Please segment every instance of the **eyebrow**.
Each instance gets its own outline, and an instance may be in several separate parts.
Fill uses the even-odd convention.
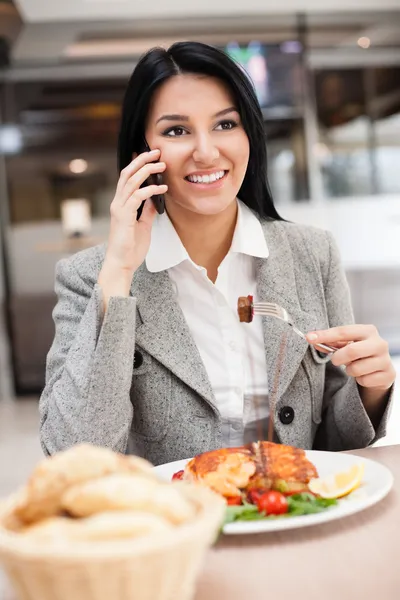
[[[168,121],[182,121],[186,122],[189,121],[189,117],[185,115],[175,114],[169,114],[165,115],[164,115],[157,120],[156,123],[157,124],[161,121],[165,120]],[[213,117],[213,118],[217,118],[232,112],[238,112],[236,108],[232,106],[216,113]]]

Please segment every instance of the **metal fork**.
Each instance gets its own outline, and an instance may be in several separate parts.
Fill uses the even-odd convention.
[[[254,315],[269,316],[277,318],[289,324],[292,328],[294,332],[304,339],[309,343],[304,333],[303,333],[295,326],[291,317],[287,311],[282,307],[274,303],[266,302],[257,302],[252,304],[252,310]],[[320,343],[315,345],[331,353],[339,349],[328,345]]]

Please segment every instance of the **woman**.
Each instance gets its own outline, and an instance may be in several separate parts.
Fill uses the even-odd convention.
[[[58,263],[56,277],[55,339],[48,357],[46,386],[41,399],[41,441],[49,455],[80,442],[89,442],[123,452],[140,454],[156,464],[189,457],[212,448],[242,444],[255,422],[272,417],[277,441],[301,447],[337,450],[366,446],[384,435],[395,374],[386,345],[373,326],[353,325],[348,289],[334,242],[328,232],[284,222],[277,214],[266,181],[266,157],[262,116],[253,90],[242,70],[223,53],[205,44],[177,43],[168,50],[154,49],[141,59],[130,80],[125,97],[119,143],[120,176],[111,209],[109,244],[88,249]],[[309,333],[309,344],[278,319],[255,319],[252,324],[239,323],[236,310],[238,296],[250,294],[285,306],[299,329]],[[280,344],[284,331],[288,334],[287,350],[279,373],[276,403],[270,416],[267,395],[274,383]],[[166,212],[158,216],[150,197],[164,193]],[[319,342],[339,347],[331,358],[317,351]],[[148,177],[162,173],[163,183],[149,183]],[[143,152],[147,142],[152,152]]]

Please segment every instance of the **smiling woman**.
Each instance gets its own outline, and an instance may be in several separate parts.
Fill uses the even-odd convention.
[[[231,174],[231,183],[235,189],[230,191],[230,196],[239,197],[262,217],[280,219],[274,206],[266,176],[266,149],[264,137],[259,134],[263,131],[263,119],[255,93],[246,75],[227,55],[210,46],[188,42],[176,44],[167,51],[156,48],[145,55],[137,66],[129,82],[125,96],[119,143],[119,166],[121,170],[132,162],[132,152],[140,152],[141,141],[145,136],[151,148],[161,149],[161,159],[166,161],[165,181],[173,179],[172,172],[178,165],[174,163],[180,160],[180,178],[192,174],[206,175],[216,171],[226,161],[237,151],[237,157],[234,163],[238,171]],[[229,145],[229,158],[223,155]],[[192,162],[187,160],[193,152]],[[189,189],[184,189],[185,196]]]
[[[139,61],[126,88],[118,148],[120,176],[112,203],[109,244],[89,249],[59,263],[56,276],[55,340],[48,356],[46,386],[41,399],[41,438],[44,451],[51,454],[82,441],[144,456],[155,464],[190,457],[221,446],[238,446],[257,439],[270,417],[276,441],[303,448],[338,450],[366,446],[383,436],[391,403],[394,374],[386,343],[372,326],[354,325],[348,289],[334,240],[327,232],[282,221],[274,206],[267,180],[267,161],[261,110],[250,81],[239,66],[218,49],[202,44],[184,41],[168,49],[154,48]],[[315,332],[307,340],[286,329],[287,324],[272,317],[241,324],[236,313],[237,297],[249,294],[257,300],[274,302],[286,309],[302,332]],[[289,339],[280,372],[275,407],[269,406],[269,381],[275,381],[280,342],[285,333]],[[338,348],[331,359],[319,354],[314,346],[321,342]]]
[[[179,213],[182,209],[198,214],[217,215],[225,211],[230,204],[235,213],[236,208],[231,199],[236,197],[244,179],[249,159],[249,142],[236,107],[231,105],[233,100],[228,89],[218,79],[182,74],[167,81],[155,94],[146,127],[146,137],[152,147],[160,148],[162,158],[166,157],[165,183],[169,186],[166,197],[168,214],[174,213],[174,204],[179,205]],[[168,115],[157,118],[158,114],[166,112],[171,105],[178,103],[186,111],[186,115]],[[166,128],[165,120],[174,122]]]

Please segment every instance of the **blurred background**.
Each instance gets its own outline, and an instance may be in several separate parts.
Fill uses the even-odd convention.
[[[269,177],[277,207],[283,217],[332,230],[339,245],[351,288],[356,321],[374,323],[389,342],[392,355],[400,367],[400,0],[285,0],[279,7],[269,0],[201,0],[137,1],[73,0],[50,3],[46,0],[0,0],[0,396],[0,409],[9,416],[0,423],[0,437],[12,421],[25,441],[37,419],[36,400],[44,384],[45,360],[54,332],[51,313],[56,301],[53,289],[55,264],[60,258],[107,239],[109,207],[117,183],[116,146],[121,101],[127,80],[141,54],[155,45],[167,45],[182,39],[203,41],[219,46],[241,63],[253,80],[263,112],[269,160]],[[400,442],[393,414],[388,442]]]

